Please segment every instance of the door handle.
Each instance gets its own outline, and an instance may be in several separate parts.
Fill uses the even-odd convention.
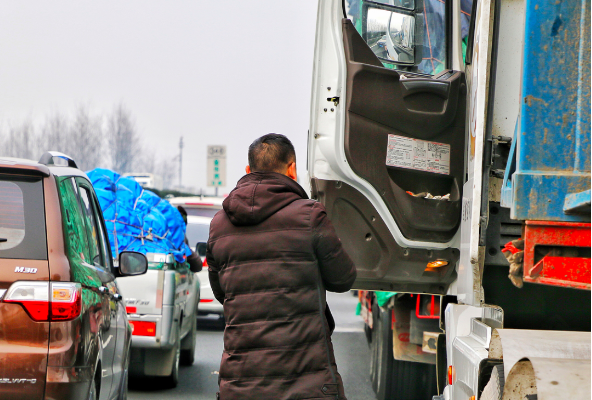
[[[109,289],[108,288],[104,286],[100,286],[98,289],[99,293],[104,294],[105,294],[109,293]]]
[[[405,89],[403,97],[418,93],[431,93],[440,97],[444,99],[447,99],[449,95],[450,82],[445,81],[441,81],[426,79],[415,79],[413,80],[402,80],[401,82]]]

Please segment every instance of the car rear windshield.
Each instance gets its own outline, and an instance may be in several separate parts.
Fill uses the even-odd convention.
[[[198,243],[204,243],[208,241],[209,233],[209,227],[210,227],[209,223],[205,224],[197,223],[188,223],[186,231],[187,240],[189,241],[189,245],[193,250]],[[204,253],[199,256],[204,256],[206,252],[197,252]]]
[[[0,258],[9,259],[25,259],[46,260],[47,258],[43,184],[40,178],[17,178],[0,175]]]
[[[185,207],[185,209],[188,215],[193,216],[202,216],[206,217],[213,218],[218,211],[220,211],[220,209],[205,208],[199,208]]]

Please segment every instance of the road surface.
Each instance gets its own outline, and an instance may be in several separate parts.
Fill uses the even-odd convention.
[[[338,369],[343,379],[348,400],[375,400],[369,377],[369,359],[370,355],[363,331],[363,323],[360,317],[355,315],[357,299],[349,292],[342,294],[328,293],[327,300],[336,321],[336,329],[332,337]],[[164,390],[159,388],[158,383],[144,381],[138,382],[131,382],[128,398],[132,400],[147,400],[180,399],[210,400],[214,399],[218,388],[217,384],[219,365],[223,347],[223,330],[214,324],[209,324],[202,323],[197,337],[196,360],[193,366],[180,368],[180,381],[177,388]]]

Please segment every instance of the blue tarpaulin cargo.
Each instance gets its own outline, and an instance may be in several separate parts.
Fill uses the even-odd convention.
[[[98,168],[87,172],[95,189],[104,217],[114,259],[123,251],[137,251],[143,253],[154,253],[173,254],[177,262],[183,262],[186,256],[191,255],[191,249],[184,243],[186,226],[180,212],[167,201],[162,199],[151,191],[143,189],[135,180],[121,176],[116,172],[106,169]]]

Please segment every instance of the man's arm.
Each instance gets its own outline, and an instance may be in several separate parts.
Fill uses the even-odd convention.
[[[187,261],[189,264],[192,272],[200,272],[203,268],[203,264],[201,258],[197,253],[192,250],[191,255],[187,257]]]
[[[313,209],[311,213],[311,219],[314,237],[315,252],[318,260],[322,279],[326,289],[333,292],[346,292],[351,288],[356,278],[356,269],[354,263],[345,251],[330,221],[322,204],[317,202],[313,205]]]
[[[217,300],[222,304],[224,303],[225,294],[220,284],[219,280],[218,269],[211,251],[211,245],[208,240],[206,251],[206,258],[208,266],[208,273],[211,287],[214,295]]]

